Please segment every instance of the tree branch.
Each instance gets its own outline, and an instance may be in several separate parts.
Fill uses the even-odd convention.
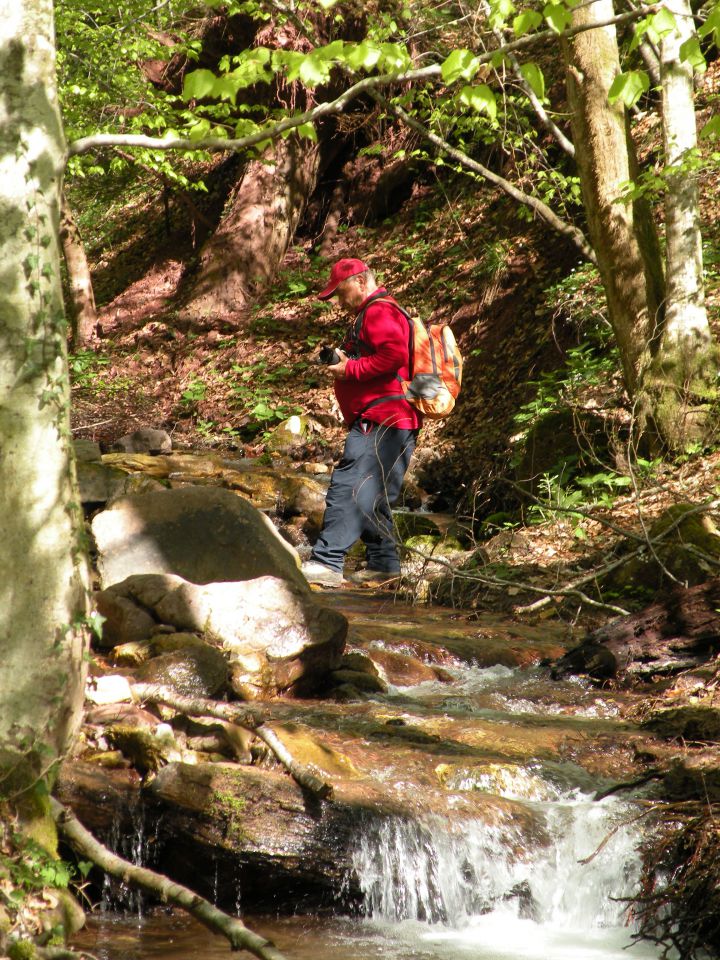
[[[170,688],[154,684],[134,683],[131,688],[134,695],[146,702],[165,704],[183,715],[200,716],[209,716],[240,726],[253,733],[268,746],[270,750],[298,784],[320,799],[329,799],[333,792],[333,785],[319,777],[306,767],[295,760],[290,752],[271,728],[265,725],[264,719],[257,713],[247,708],[205,699],[181,696]]]
[[[390,102],[379,94],[371,90],[369,94],[388,110],[396,115],[407,125],[418,132],[432,144],[462,165],[490,182],[518,202],[528,207],[555,230],[572,241],[586,259],[593,263],[597,263],[594,251],[584,235],[579,229],[561,219],[557,214],[541,200],[525,193],[505,179],[471,158],[431,131],[399,106]]]
[[[433,64],[423,68],[364,78],[351,86],[335,100],[320,104],[301,114],[270,125],[246,137],[236,139],[208,138],[193,140],[177,137],[158,138],[139,134],[119,134],[99,133],[73,141],[68,147],[68,156],[75,156],[97,149],[117,146],[138,147],[156,150],[213,151],[240,151],[268,140],[273,140],[285,133],[323,117],[342,112],[350,102],[365,93],[394,84],[442,80],[442,68],[440,64]],[[507,54],[535,44],[557,39],[560,35],[552,30],[545,30],[507,43],[497,49],[478,54],[477,59],[480,64],[491,61],[498,53]],[[615,16],[601,23],[581,24],[563,31],[562,36],[569,37],[588,30],[635,21],[658,8],[651,6],[642,11],[636,10]],[[275,4],[280,10],[281,4]]]
[[[234,950],[246,950],[261,960],[286,960],[283,954],[268,940],[252,932],[237,918],[231,917],[191,890],[150,869],[137,866],[113,853],[96,839],[80,822],[70,810],[51,796],[50,801],[51,813],[60,832],[77,853],[90,860],[110,875],[128,884],[148,891],[158,896],[165,902],[173,903],[189,913],[211,930],[226,937]]]

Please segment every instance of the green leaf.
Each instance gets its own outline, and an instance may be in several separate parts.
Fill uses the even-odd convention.
[[[307,87],[312,88],[326,82],[330,75],[331,65],[313,52],[309,55],[305,56],[299,70],[299,78]]]
[[[337,0],[318,0],[319,5],[325,10],[331,9],[337,2]]]
[[[521,66],[521,72],[523,77],[529,85],[536,96],[542,101],[545,97],[545,84],[543,72],[537,64],[533,62],[529,62]]]
[[[378,45],[370,41],[364,41],[356,45],[346,44],[345,62],[354,70],[364,69],[367,70],[374,68],[381,56],[381,51]]]
[[[704,56],[701,50],[699,40],[697,35],[693,35],[682,43],[679,51],[681,61],[688,62],[695,72],[700,73],[704,73],[707,69],[707,64]]]
[[[514,18],[513,23],[513,30],[515,35],[519,37],[530,31],[536,29],[543,21],[543,17],[536,11],[525,11]]]
[[[476,73],[480,65],[479,59],[469,50],[465,49],[455,49],[447,58],[441,66],[441,72],[444,83],[449,85],[460,79],[470,80]]]
[[[720,115],[712,117],[700,130],[699,136],[704,139],[709,138],[720,137]]]
[[[617,75],[611,86],[608,96],[609,103],[614,104],[619,100],[628,108],[632,107],[649,88],[649,79],[646,71],[629,71]]]
[[[565,7],[560,4],[548,3],[543,10],[543,15],[551,30],[559,34],[563,32],[570,24],[572,19],[572,15]]]
[[[665,7],[662,7],[657,13],[649,17],[649,28],[656,36],[658,40],[676,31],[677,27],[676,19],[670,10]]]
[[[383,43],[381,46],[381,67],[386,70],[391,71],[396,70],[403,71],[409,68],[411,61],[407,50],[403,45],[391,43]]]
[[[458,96],[459,101],[465,105],[478,112],[485,112],[494,122],[497,114],[497,105],[494,92],[485,84],[481,84],[477,86],[464,86]]]
[[[297,127],[296,131],[299,136],[310,140],[314,142],[318,141],[316,129],[314,123],[307,123]]]
[[[217,77],[211,71],[204,69],[199,69],[186,74],[184,80],[182,97],[186,101],[214,96]]]
[[[514,13],[516,8],[511,0],[490,0],[490,14],[489,19],[491,27],[495,28],[504,26],[509,17]]]
[[[698,36],[702,38],[713,34],[714,43],[720,46],[720,5],[716,4],[711,10],[705,21],[697,30]]]

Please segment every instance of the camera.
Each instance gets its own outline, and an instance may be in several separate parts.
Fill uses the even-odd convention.
[[[322,346],[318,355],[318,363],[325,365],[333,365],[339,363],[341,358],[335,348],[328,346]]]

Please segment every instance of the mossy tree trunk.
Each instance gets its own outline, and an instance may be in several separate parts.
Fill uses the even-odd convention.
[[[633,178],[635,171],[634,149],[629,133],[625,108],[621,103],[609,104],[608,94],[614,78],[620,71],[617,38],[614,26],[604,26],[582,32],[563,42],[574,143],[589,231],[606,295],[609,319],[619,348],[626,387],[632,397],[636,392],[661,315],[664,298],[664,283],[660,250],[649,206],[643,200],[628,205],[619,200],[623,185]],[[612,0],[597,0],[577,7],[573,10],[573,26],[604,22],[613,16]]]
[[[241,312],[252,304],[262,290],[273,280],[316,184],[320,160],[320,151],[314,142],[293,136],[274,144],[263,158],[249,163],[229,203],[225,216],[200,253],[198,268],[186,293],[183,314],[191,322],[219,319]]]
[[[712,338],[705,306],[698,183],[693,163],[697,142],[693,89],[693,67],[681,58],[681,45],[692,38],[695,31],[689,0],[677,0],[672,7],[678,28],[664,36],[661,42],[661,79],[664,151],[667,174],[665,210],[667,298],[664,321],[644,384],[658,433],[670,449],[682,450],[694,443],[704,443],[715,428],[713,409],[717,405],[718,349]]]
[[[15,0],[0,5],[0,264],[0,512],[2,532],[0,539],[0,651],[0,796],[13,795],[48,776],[57,758],[66,750],[77,725],[82,704],[87,577],[79,536],[82,524],[74,475],[68,414],[69,390],[65,349],[66,333],[60,281],[58,235],[65,148],[56,94],[52,0]]]

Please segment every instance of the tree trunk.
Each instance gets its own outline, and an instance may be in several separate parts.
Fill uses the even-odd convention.
[[[52,0],[4,0],[0,4],[0,87],[3,93],[0,132],[0,472],[0,568],[3,577],[0,586],[0,790],[4,796],[16,795],[49,773],[57,757],[65,751],[78,722],[83,692],[87,575],[78,533],[82,527],[71,449],[68,409],[69,396],[58,242],[60,198],[65,148],[56,94]]]
[[[97,316],[91,277],[85,249],[71,208],[63,191],[61,197],[60,237],[69,283],[69,301],[72,336],[71,341],[74,349],[90,347],[96,336]]]
[[[672,7],[678,28],[661,40],[661,68],[664,152],[668,170],[665,200],[667,302],[661,335],[645,382],[658,434],[669,449],[679,451],[696,441],[706,440],[712,428],[711,404],[717,400],[718,350],[713,341],[705,308],[698,186],[696,173],[685,164],[692,159],[697,143],[693,90],[693,70],[690,63],[680,61],[680,48],[695,32],[689,0],[678,0]]]
[[[573,138],[589,230],[607,300],[609,318],[619,347],[626,387],[631,396],[635,394],[662,309],[664,288],[660,250],[649,206],[643,200],[629,205],[619,201],[622,185],[632,179],[635,171],[634,149],[629,133],[623,104],[608,104],[608,91],[620,68],[615,26],[606,26],[580,33],[562,44],[566,61],[568,97],[571,109]],[[597,0],[593,3],[577,6],[573,12],[573,26],[605,21],[613,16],[612,0]]]
[[[246,169],[230,207],[219,227],[204,246],[190,292],[186,296],[183,314],[188,321],[228,318],[248,308],[274,277],[300,220],[308,198],[314,189],[319,167],[319,149],[312,142],[292,136],[273,145],[264,159],[251,162]]]

